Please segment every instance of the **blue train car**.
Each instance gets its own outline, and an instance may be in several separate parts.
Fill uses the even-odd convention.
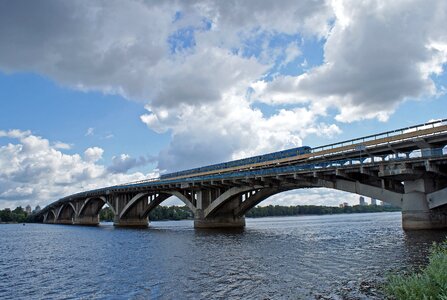
[[[163,180],[180,176],[191,175],[198,173],[206,172],[234,167],[247,165],[255,163],[267,162],[273,160],[284,158],[291,157],[304,154],[311,152],[311,148],[307,146],[302,147],[294,148],[277,152],[270,153],[247,158],[226,162],[192,169],[166,174],[161,175],[159,178]]]

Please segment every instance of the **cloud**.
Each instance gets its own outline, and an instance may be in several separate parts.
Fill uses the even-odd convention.
[[[51,1],[37,3],[18,0],[0,4],[0,68],[8,72],[21,71],[31,71],[46,75],[65,85],[82,90],[98,90],[108,93],[115,93],[134,100],[149,101],[168,105],[172,102],[185,103],[192,101],[212,101],[218,98],[226,86],[244,83],[250,70],[245,68],[251,61],[251,57],[241,57],[235,50],[245,51],[247,41],[261,34],[271,38],[278,32],[292,35],[303,31],[323,38],[329,31],[332,12],[326,0],[282,1],[281,5],[267,1],[198,1],[194,2],[174,1],[112,1],[67,2]],[[173,42],[190,45],[172,52]],[[297,51],[289,47],[288,53]]]
[[[127,182],[139,180],[150,177],[156,177],[157,173],[144,174],[140,172],[136,172],[129,174],[122,173],[116,174],[109,172],[105,166],[97,163],[104,151],[98,147],[88,148],[84,153],[84,158],[78,154],[69,155],[64,153],[48,140],[34,135],[28,131],[12,130],[10,131],[0,131],[0,136],[12,138],[14,142],[0,146],[0,207],[24,205],[29,204],[33,206],[38,204],[42,206],[54,201],[62,197],[76,192]]]
[[[215,163],[283,149],[302,145],[302,139],[310,134],[320,134],[329,136],[338,134],[340,130],[335,124],[316,123],[317,114],[304,108],[298,108],[291,110],[281,109],[270,117],[264,116],[260,110],[252,108],[247,100],[242,100],[236,95],[229,94],[215,105],[202,105],[194,108],[186,106],[176,109],[164,110],[163,113],[151,111],[147,114],[142,116],[142,121],[152,128],[161,132],[170,130],[172,134],[172,139],[168,147],[160,152],[158,168],[162,170],[178,170],[202,165],[206,163]]]
[[[260,101],[273,104],[286,103],[306,103],[314,107],[319,105],[323,111],[334,106],[339,112],[335,119],[344,122],[376,118],[385,122],[399,104],[408,99],[416,99],[426,96],[437,96],[437,89],[431,77],[443,72],[443,64],[447,62],[447,31],[444,25],[447,12],[447,3],[443,1],[427,1],[422,8],[417,1],[397,1],[376,3],[376,1],[333,1],[332,6],[337,18],[324,46],[324,63],[299,76],[279,76],[272,81],[262,80],[252,86],[255,92],[253,97]]]
[[[286,65],[295,60],[297,57],[301,56],[302,53],[297,43],[290,43],[285,50],[285,58],[282,64],[285,65]]]
[[[56,149],[67,150],[71,149],[72,146],[69,144],[61,142],[55,142],[53,145],[54,148]]]
[[[280,121],[274,118],[266,119],[259,110],[250,106],[245,99],[250,85],[264,76],[277,60],[291,62],[301,53],[297,42],[293,42],[270,49],[269,44],[278,34],[293,35],[301,34],[323,38],[328,34],[333,13],[326,0],[284,1],[280,5],[267,1],[198,1],[194,2],[174,1],[131,1],[124,3],[120,1],[62,2],[31,3],[19,1],[0,5],[0,69],[8,71],[31,71],[43,74],[65,85],[85,91],[94,90],[121,95],[129,99],[144,102],[150,112],[141,116],[141,120],[157,133],[172,131],[172,140],[168,148],[162,151],[160,165],[169,168],[184,166],[279,149],[289,145],[299,145],[303,137],[296,133],[305,131],[292,129],[283,124],[277,129],[267,127]],[[130,162],[117,160],[110,168],[118,172],[125,169]],[[260,37],[259,44],[263,53],[252,52],[250,43]],[[297,116],[301,110],[291,109],[287,117]],[[94,135],[94,128],[89,128],[85,135]],[[181,156],[193,152],[188,161]],[[188,133],[183,128],[195,129],[195,133]],[[250,144],[251,150],[243,144],[244,140]],[[305,109],[300,113],[313,114]],[[95,158],[87,155],[85,159]],[[220,148],[213,154],[216,147]]]
[[[17,138],[22,138],[31,135],[31,132],[29,131],[22,131],[17,129],[13,129],[8,131],[2,130],[0,130],[0,137]]]
[[[154,159],[150,159],[142,157],[137,158],[133,158],[126,154],[122,154],[119,156],[113,156],[112,159],[112,165],[110,165],[107,169],[109,172],[114,173],[125,173],[131,169],[137,167],[143,166],[148,164],[149,163],[154,161]]]
[[[97,147],[92,147],[87,149],[86,149],[84,153],[84,159],[89,162],[95,162],[101,159],[104,152],[105,151],[101,148]]]
[[[93,136],[94,134],[94,128],[90,127],[91,128],[88,128],[85,134],[85,136]]]
[[[301,189],[289,191],[277,194],[272,196],[259,204],[262,206],[271,205],[293,206],[298,205],[313,205],[336,206],[340,206],[338,205],[345,202],[351,205],[359,205],[359,197],[360,195],[331,189],[323,188],[309,188],[311,189],[304,188],[306,189]]]

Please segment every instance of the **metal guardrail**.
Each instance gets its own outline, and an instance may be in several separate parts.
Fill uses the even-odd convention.
[[[360,144],[369,141],[373,141],[382,138],[386,138],[399,135],[410,132],[423,130],[425,129],[432,128],[444,125],[447,125],[447,119],[442,119],[440,120],[426,123],[412,126],[389,131],[363,137],[344,141],[312,148],[312,153],[336,148],[351,145]]]

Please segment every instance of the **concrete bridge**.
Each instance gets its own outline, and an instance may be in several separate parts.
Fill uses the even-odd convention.
[[[447,156],[445,147],[447,143],[447,119],[315,148],[304,154],[257,163],[245,164],[240,166],[179,176],[151,179],[82,192],[62,198],[44,208],[39,214],[44,223],[94,225],[99,224],[99,212],[105,204],[109,205],[115,215],[114,224],[118,226],[148,226],[148,216],[150,212],[168,198],[175,196],[186,204],[194,215],[194,224],[195,228],[240,227],[245,226],[245,213],[252,208],[271,196],[285,191],[306,188],[330,188],[375,198],[402,208],[402,224],[404,229],[428,229],[447,228]]]

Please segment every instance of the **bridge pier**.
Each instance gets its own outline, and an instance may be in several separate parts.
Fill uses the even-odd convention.
[[[112,225],[119,227],[148,227],[149,225],[149,223],[148,218],[142,218],[142,219],[137,217],[135,218],[124,218],[120,219],[120,218],[116,216],[114,220],[114,224]]]
[[[70,225],[74,224],[73,221],[74,220],[68,219],[62,219],[58,220],[54,223],[57,224],[61,224]]]
[[[134,194],[128,193],[130,194],[125,194],[117,195],[116,200],[116,206],[114,222],[114,226],[121,227],[148,227],[149,224],[147,216],[141,216],[142,212],[144,212],[148,205],[148,193],[140,193]]]
[[[72,224],[78,225],[82,225],[93,226],[99,225],[100,220],[99,219],[99,214],[95,215],[90,215],[82,216],[78,216],[75,218],[74,219]]]
[[[242,201],[241,199],[241,195],[234,195],[230,193],[228,198],[224,195],[218,195],[221,193],[215,193],[214,198],[210,191],[204,190],[198,192],[197,199],[197,208],[194,221],[194,228],[245,228],[245,217],[236,215],[235,211],[240,205]],[[212,202],[211,200],[217,201],[218,196],[221,196],[222,202],[217,211],[211,214],[207,214],[207,210]]]
[[[434,180],[416,179],[418,180],[404,181],[404,185],[405,193],[403,194],[402,209],[402,226],[404,230],[417,230],[440,229],[447,228],[447,209],[430,209],[427,199],[427,194],[434,190]]]
[[[245,217],[238,217],[231,214],[227,214],[225,215],[220,215],[215,217],[209,218],[197,218],[197,216],[194,220],[194,227],[197,228],[209,228],[207,229],[216,228],[244,228],[245,226]]]

